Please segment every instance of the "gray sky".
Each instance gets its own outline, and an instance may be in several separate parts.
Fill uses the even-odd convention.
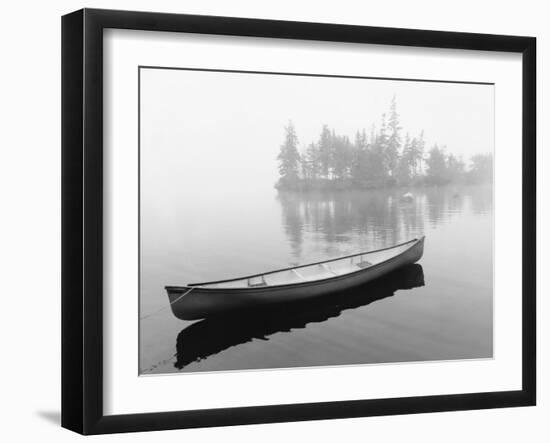
[[[403,81],[334,78],[171,70],[141,69],[141,131],[142,189],[148,197],[147,183],[157,183],[149,188],[151,198],[159,198],[158,191],[168,191],[174,187],[187,187],[189,192],[195,187],[219,189],[219,183],[227,183],[227,192],[272,188],[278,176],[276,158],[288,119],[293,120],[301,146],[317,140],[323,124],[327,124],[339,134],[346,134],[353,140],[356,130],[365,128],[369,133],[371,124],[379,126],[382,113],[387,113],[393,94],[397,99],[397,105],[403,131],[415,136],[423,129],[428,148],[434,143],[447,146],[448,151],[468,159],[472,154],[493,151],[494,139],[494,86]]]

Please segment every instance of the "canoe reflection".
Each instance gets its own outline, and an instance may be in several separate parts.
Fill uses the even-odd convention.
[[[181,369],[193,362],[199,361],[232,347],[257,339],[266,339],[270,335],[280,332],[289,332],[293,329],[305,328],[309,323],[318,323],[339,316],[342,311],[357,308],[394,295],[396,291],[424,286],[424,276],[422,266],[418,264],[411,264],[397,270],[378,280],[347,291],[320,298],[314,301],[289,303],[265,310],[248,311],[227,317],[213,317],[195,323],[183,329],[177,336],[177,359],[174,365],[177,369]]]

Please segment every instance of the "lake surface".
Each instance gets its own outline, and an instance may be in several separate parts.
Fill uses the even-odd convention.
[[[414,200],[405,203],[400,198],[404,190],[348,191],[325,193],[254,192],[204,195],[203,204],[195,200],[192,208],[185,204],[170,206],[170,213],[141,208],[140,374],[295,367],[484,358],[493,356],[493,203],[491,186],[450,186],[440,188],[420,188],[411,190]],[[393,245],[426,234],[424,257],[418,263],[377,282],[346,294],[338,301],[323,301],[254,317],[233,316],[219,320],[180,321],[171,313],[163,286],[232,278]]]

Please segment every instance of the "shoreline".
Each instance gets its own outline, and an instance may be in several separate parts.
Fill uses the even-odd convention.
[[[473,183],[455,182],[440,184],[427,184],[401,185],[377,187],[365,187],[349,185],[343,186],[336,186],[332,185],[326,186],[300,186],[292,187],[275,185],[274,187],[277,192],[303,194],[309,193],[330,192],[342,192],[385,191],[392,192],[402,191],[404,192],[416,190],[435,189],[460,188],[485,186],[492,187],[494,183],[490,182]]]

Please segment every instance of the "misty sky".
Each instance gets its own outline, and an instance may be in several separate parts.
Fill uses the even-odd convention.
[[[480,85],[361,79],[353,79],[173,70],[141,69],[141,178],[145,197],[158,198],[158,191],[168,192],[175,187],[182,188],[219,189],[220,183],[225,183],[227,192],[272,188],[278,177],[276,157],[284,136],[284,126],[292,119],[302,146],[318,140],[322,125],[327,124],[339,134],[348,135],[353,142],[356,130],[365,128],[368,134],[373,123],[379,127],[382,113],[387,113],[392,97],[396,96],[403,134],[408,132],[415,137],[423,128],[428,149],[434,143],[447,146],[448,151],[468,159],[472,154],[492,152],[494,147],[494,86]]]

